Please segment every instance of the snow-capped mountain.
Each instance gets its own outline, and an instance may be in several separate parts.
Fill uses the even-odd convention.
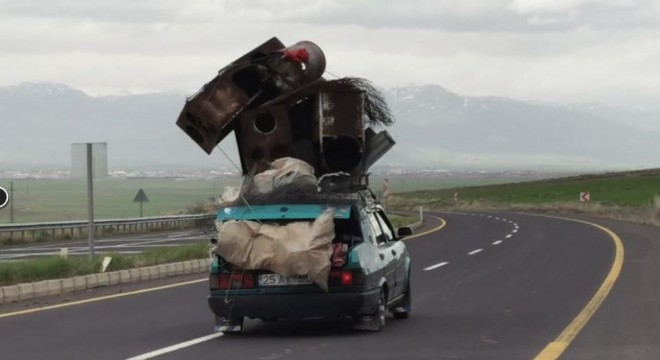
[[[660,165],[657,155],[660,150],[660,111],[613,108],[603,106],[576,104],[549,104],[519,101],[500,97],[475,97],[463,96],[437,86],[425,85],[394,88],[385,91],[398,124],[391,131],[401,145],[394,150],[408,154],[418,154],[426,161],[438,161],[453,165],[524,164],[528,165],[606,167],[610,165],[649,166]]]
[[[660,111],[653,109],[626,109],[584,104],[550,104],[520,101],[497,97],[472,97],[460,95],[435,85],[417,85],[387,89],[384,93],[398,122],[389,129],[399,144],[379,163],[400,165],[496,168],[501,167],[521,167],[530,168],[535,166],[608,168],[614,165],[631,166],[659,166],[660,140]],[[213,167],[229,164],[219,153],[208,157],[174,124],[186,97],[176,93],[94,97],[64,85],[48,83],[25,83],[13,86],[0,87],[1,131],[3,135],[0,145],[0,168],[41,165],[69,166],[70,144],[74,142],[108,141],[109,167],[140,166],[196,166]],[[222,145],[236,160],[233,139]]]

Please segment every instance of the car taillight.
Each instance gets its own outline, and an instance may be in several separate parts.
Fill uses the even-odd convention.
[[[342,271],[341,276],[341,284],[344,285],[352,285],[353,281],[353,276],[352,272],[348,271]]]
[[[219,289],[225,290],[230,289],[238,289],[242,288],[245,289],[250,288],[254,288],[254,278],[251,274],[237,273],[233,273],[229,274],[227,273],[223,273],[218,275],[218,285]]]
[[[245,274],[243,277],[242,283],[242,287],[245,288],[254,288],[255,286],[254,277],[250,274]]]
[[[338,285],[347,286],[354,285],[353,278],[353,272],[348,270],[342,271],[331,271],[329,275],[330,279],[330,285]]]

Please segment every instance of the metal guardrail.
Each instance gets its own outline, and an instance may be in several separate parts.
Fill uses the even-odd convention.
[[[195,214],[193,215],[179,215],[137,218],[109,219],[98,220],[94,221],[94,225],[95,233],[100,233],[147,230],[161,228],[174,228],[188,226],[192,224],[199,224],[199,222],[209,221],[215,218],[216,214]],[[88,226],[88,220],[77,220],[73,221],[46,222],[38,223],[8,224],[0,224],[0,237],[13,239],[15,235],[20,234],[20,239],[24,241],[27,236],[33,238],[38,234],[43,237],[47,237],[51,236],[55,238],[57,234],[63,235],[67,234],[70,238],[79,237],[86,233]]]

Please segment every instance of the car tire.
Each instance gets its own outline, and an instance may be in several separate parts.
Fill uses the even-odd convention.
[[[393,317],[396,319],[405,319],[409,318],[411,310],[411,305],[412,301],[411,300],[412,295],[411,291],[410,282],[409,280],[406,286],[406,291],[404,296],[400,303],[395,307],[392,310]]]

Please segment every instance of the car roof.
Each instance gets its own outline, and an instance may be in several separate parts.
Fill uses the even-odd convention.
[[[217,219],[221,221],[234,220],[274,220],[315,219],[329,209],[333,210],[335,219],[350,219],[352,205],[348,204],[336,204],[332,205],[328,204],[269,204],[267,205],[235,206],[222,208],[218,212]]]
[[[345,193],[318,193],[311,196],[292,198],[273,197],[272,201],[262,201],[258,203],[250,203],[240,198],[238,202],[219,208],[217,219],[221,221],[232,220],[265,220],[288,219],[315,219],[327,209],[332,208],[335,212],[335,219],[346,219],[350,218],[352,207],[358,210],[363,209],[368,212],[380,208],[371,190]]]

